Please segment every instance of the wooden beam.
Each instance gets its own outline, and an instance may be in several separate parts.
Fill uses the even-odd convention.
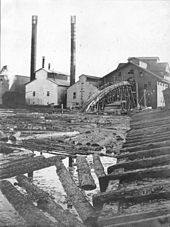
[[[60,159],[63,158],[64,158],[64,156],[58,155],[59,156],[54,156],[47,158],[43,157],[45,156],[40,156],[28,159],[28,162],[23,161],[19,162],[13,163],[13,165],[8,166],[8,165],[3,167],[0,172],[0,179],[2,179],[16,176],[22,174],[28,173],[33,171],[38,170],[55,165],[55,162]]]
[[[155,167],[147,169],[137,170],[129,171],[121,173],[115,174],[109,174],[104,177],[100,177],[99,180],[100,188],[101,192],[104,192],[106,189],[110,180],[114,180],[119,179],[121,183],[122,182],[131,182],[137,180],[141,180],[146,177],[149,178],[149,177],[154,178],[165,178],[170,177],[170,166],[163,166],[159,167]]]
[[[98,154],[93,154],[93,158],[94,168],[95,173],[98,178],[106,175],[104,169],[104,168],[101,162],[100,157]]]
[[[127,141],[128,142],[124,143],[123,147],[128,147],[139,146],[144,144],[151,143],[159,142],[168,141],[170,139],[170,135],[165,135],[167,136],[163,135],[165,136],[160,136],[153,138],[155,137],[147,139],[143,139],[143,140],[138,142],[136,141],[131,142]]]
[[[160,142],[149,143],[142,145],[135,146],[129,147],[125,147],[124,149],[124,147],[121,149],[120,150],[121,153],[126,152],[135,152],[143,150],[147,150],[156,148],[160,148],[170,146],[170,140],[166,141]]]
[[[101,209],[104,203],[108,203],[114,201],[112,202],[117,202],[117,200],[120,204],[127,203],[141,203],[146,202],[157,199],[164,199],[169,200],[170,198],[170,185],[169,181],[167,184],[167,182],[163,184],[162,183],[148,183],[147,185],[137,186],[132,189],[120,189],[109,191],[104,192],[96,194],[93,195],[93,206],[98,209]]]
[[[41,211],[36,207],[34,205],[31,201],[19,192],[9,181],[4,180],[0,182],[0,189],[4,195],[5,195],[8,200],[14,207],[18,212],[24,219],[29,227],[35,226],[40,227],[45,227],[49,226],[50,227],[54,227],[57,225],[53,222],[42,213],[44,212]]]
[[[169,215],[170,211],[170,208],[166,207],[165,207],[161,209],[157,209],[145,212],[141,212],[130,214],[124,214],[116,216],[111,217],[107,217],[103,218],[104,217],[99,217],[97,222],[99,227],[110,226],[115,226],[117,224],[126,223],[134,221],[145,220],[149,218],[159,217],[163,215]],[[141,226],[144,227],[145,227],[145,225]],[[157,226],[152,226],[155,227]]]
[[[80,217],[86,225],[90,227],[95,226],[96,226],[96,214],[95,210],[85,197],[80,189],[78,188],[70,174],[67,170],[63,163],[61,161],[57,160],[56,163],[56,171],[62,184],[64,189],[73,205],[77,211]]]
[[[38,207],[48,213],[56,219],[61,226],[70,226],[81,227],[85,227],[73,214],[68,211],[66,211],[58,204],[52,199],[48,193],[39,188],[30,181],[27,177],[23,175],[20,175],[16,177],[16,178],[19,184],[18,185],[26,189],[30,197],[37,201],[38,205]]]
[[[124,171],[141,169],[154,167],[164,165],[169,165],[170,163],[170,153],[169,155],[157,156],[158,157],[149,158],[145,158],[137,160],[131,161],[120,163],[114,164],[116,165],[109,166],[107,170],[108,174],[110,174],[116,170],[121,169],[122,169],[123,167]]]
[[[118,164],[120,160],[121,163],[121,160],[127,160],[125,161],[139,159],[150,157],[154,157],[162,155],[166,155],[170,154],[170,145],[169,147],[167,146],[168,147],[163,147],[146,150],[143,150],[135,152],[131,152],[123,153],[117,155],[114,157],[118,159]]]

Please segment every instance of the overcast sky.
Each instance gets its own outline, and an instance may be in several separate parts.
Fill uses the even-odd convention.
[[[27,0],[2,0],[2,18],[1,22],[2,30],[2,65],[8,65],[9,70],[14,74],[26,75],[30,76],[31,22],[32,15],[38,15],[37,48],[37,69],[41,68],[41,62],[42,56],[46,56],[46,65],[51,62],[51,68],[61,72],[69,73],[70,69],[70,16],[75,14],[77,19],[76,26],[76,79],[81,74],[87,74],[101,77],[115,69],[120,62],[126,62],[128,57],[137,56],[159,56],[161,61],[165,61],[170,63],[170,1],[154,1],[145,0],[141,1],[135,0],[131,1],[125,0]]]

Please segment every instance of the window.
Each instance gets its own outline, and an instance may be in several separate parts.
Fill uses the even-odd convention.
[[[120,71],[118,75],[121,77],[121,73]]]
[[[50,96],[50,92],[48,90],[47,92],[47,96]]]
[[[35,96],[35,91],[33,91],[33,96]]]
[[[73,92],[73,99],[76,99],[76,92]]]
[[[144,84],[144,89],[147,89],[147,84]]]

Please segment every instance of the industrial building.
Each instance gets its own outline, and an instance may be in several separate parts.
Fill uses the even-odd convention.
[[[0,72],[0,105],[4,104],[3,103],[3,97],[5,93],[9,91],[9,82],[8,73],[7,66],[4,66]]]
[[[117,69],[104,76],[101,80],[102,80],[102,84],[113,83],[115,83],[123,81],[128,81],[135,84],[136,86],[136,97],[137,101],[140,106],[150,106],[153,108],[164,106],[165,104],[162,91],[170,85],[170,72],[168,63],[164,63],[160,62],[158,57],[130,57],[132,58],[128,58],[128,62],[126,63],[120,63],[117,68]]]
[[[57,106],[63,104],[65,107],[66,101],[66,91],[70,84],[69,77],[69,75],[49,70],[43,69],[45,68],[41,68],[35,72],[35,79],[26,84],[25,99],[26,97],[26,104],[31,105],[48,105],[53,104]]]
[[[97,92],[100,84],[100,78],[98,77],[81,74],[83,75],[79,76],[79,80],[74,84],[70,87],[68,88],[67,93],[67,107],[70,108],[81,107],[91,96]]]

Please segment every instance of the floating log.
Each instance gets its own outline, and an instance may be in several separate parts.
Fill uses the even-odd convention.
[[[79,155],[78,155],[76,159],[77,167],[78,177],[79,183],[79,187],[85,190],[92,190],[96,188],[96,186],[93,178],[91,174],[91,170],[89,165],[87,161],[85,156]]]
[[[126,202],[135,203],[141,203],[146,202],[151,200],[160,199],[170,199],[170,182],[162,184],[162,182],[156,183],[150,183],[150,181],[147,185],[142,185],[136,186],[135,185],[133,189],[120,189],[108,191],[96,194],[93,195],[93,206],[98,209],[101,209],[104,203],[108,203],[113,201],[113,202],[117,201],[121,203],[128,203]]]
[[[157,166],[166,165],[170,164],[170,154],[168,155],[163,155],[151,158],[145,158],[137,160],[125,162],[119,163],[108,167],[107,172],[108,170],[108,174],[110,174],[116,170],[119,169],[123,168],[125,170],[123,171],[138,169],[150,168],[154,166]]]
[[[136,180],[141,180],[144,178],[165,178],[170,177],[170,167],[169,165],[167,166],[155,167],[146,169],[129,171],[121,173],[115,174],[109,174],[104,177],[100,177],[99,179],[100,187],[100,191],[103,192],[105,191],[108,185],[108,183],[110,180],[114,180],[119,179],[121,183],[122,182],[132,182]]]
[[[10,166],[3,167],[0,172],[0,179],[2,179],[16,176],[22,174],[29,173],[33,171],[42,169],[43,168],[49,167],[56,164],[54,163],[59,159],[66,157],[61,155],[59,156],[54,156],[47,158],[41,155],[42,156],[35,157],[31,159],[29,159],[29,162],[17,162],[15,165],[15,162]]]
[[[65,136],[74,136],[80,133],[76,131],[72,132],[55,132],[47,134],[37,134],[25,137],[18,137],[17,140],[25,140],[34,139],[38,139],[53,138]]]
[[[73,214],[68,211],[66,211],[50,197],[48,193],[39,188],[31,182],[30,181],[27,177],[23,175],[20,175],[16,177],[16,178],[20,186],[26,189],[26,190],[29,194],[29,195],[33,196],[33,200],[34,199],[34,197],[38,204],[38,207],[43,210],[50,214],[52,216],[59,222],[60,226],[77,227],[84,227],[84,226]]]
[[[141,146],[141,145],[131,147],[127,147],[120,149],[120,152],[134,152],[143,150],[147,150],[157,148],[161,148],[165,147],[170,146],[170,140],[167,141],[159,142],[152,143],[148,143]]]
[[[116,156],[114,157],[118,159],[118,163],[122,161],[120,160],[127,160],[125,161],[139,159],[150,157],[153,157],[162,155],[166,155],[170,154],[170,146],[168,147],[163,147],[152,149],[141,151],[133,152],[123,153],[116,155],[114,155]]]
[[[93,154],[93,158],[94,168],[95,173],[98,178],[106,175],[104,169],[104,168],[101,162],[100,158],[98,154]]]
[[[56,226],[54,222],[53,222],[42,213],[44,212],[41,211],[36,207],[34,205],[31,201],[19,192],[9,181],[4,180],[0,182],[0,189],[4,195],[5,195],[8,200],[14,207],[22,217],[23,217],[27,224],[27,226],[32,227],[34,226],[39,227],[45,227],[49,226],[50,227],[54,227]]]
[[[62,184],[64,189],[67,194],[73,205],[77,211],[80,217],[87,226],[95,227],[96,225],[96,214],[95,210],[88,201],[85,197],[81,190],[78,188],[70,174],[67,170],[63,163],[61,161],[57,160],[56,163],[56,171]]]

